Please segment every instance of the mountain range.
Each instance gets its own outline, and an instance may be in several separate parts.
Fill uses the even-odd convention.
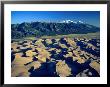
[[[30,22],[25,22],[18,24],[11,24],[11,37],[12,39],[16,39],[20,38],[33,36],[38,37],[40,37],[44,35],[51,36],[56,35],[60,35],[75,34],[83,34],[92,33],[99,32],[100,30],[100,28],[89,24],[83,23],[82,21],[74,22],[70,20],[64,20],[66,21],[59,22],[55,23],[57,22],[32,22],[28,23]]]

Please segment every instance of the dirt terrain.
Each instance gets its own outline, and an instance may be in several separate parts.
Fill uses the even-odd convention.
[[[37,38],[33,40],[23,40],[15,41],[17,40],[12,40],[11,45],[11,76],[14,77],[99,77],[100,75],[100,40],[98,39],[79,38],[70,38],[65,37],[61,38]]]

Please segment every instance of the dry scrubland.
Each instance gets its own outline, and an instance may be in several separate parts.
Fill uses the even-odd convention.
[[[79,35],[78,37],[74,35],[75,36],[69,35],[68,37],[64,35],[65,36],[60,36],[52,37],[54,36],[47,37],[47,36],[39,38],[27,38],[20,40],[12,40],[11,45],[11,76],[14,77],[96,77],[100,76],[100,41],[99,37],[100,35],[95,36],[95,34],[89,34],[85,35]]]

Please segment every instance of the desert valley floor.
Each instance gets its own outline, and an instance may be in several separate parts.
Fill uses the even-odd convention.
[[[64,37],[62,38],[47,38],[45,39],[37,38],[33,40],[21,40],[17,41],[13,40],[11,42],[11,76],[14,77],[99,77],[100,75],[100,40],[98,39],[77,38],[68,38]]]

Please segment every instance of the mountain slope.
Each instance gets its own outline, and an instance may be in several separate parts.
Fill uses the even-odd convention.
[[[25,22],[24,23],[18,24],[12,24],[11,27],[11,35],[12,39],[20,38],[25,37],[33,36],[38,37],[45,35],[51,36],[54,35],[60,35],[75,34],[81,34],[94,33],[100,31],[100,29],[98,27],[88,24],[78,22],[78,23],[71,22],[67,23],[56,23],[40,22],[33,22],[29,23]]]

